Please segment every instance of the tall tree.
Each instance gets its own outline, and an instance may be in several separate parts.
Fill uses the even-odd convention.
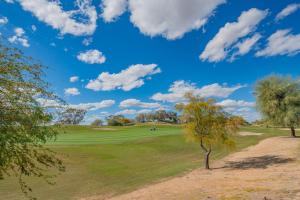
[[[68,109],[63,110],[61,114],[60,112],[59,123],[61,124],[72,125],[76,125],[80,123],[84,118],[86,114],[87,111],[82,109],[70,108],[66,108]]]
[[[234,147],[234,141],[230,137],[230,135],[236,132],[238,128],[238,122],[234,118],[230,117],[224,112],[223,113],[222,107],[216,105],[214,100],[210,99],[206,100],[202,98],[193,96],[190,94],[186,94],[187,98],[189,99],[189,103],[185,104],[179,104],[175,107],[182,112],[182,116],[186,122],[184,131],[185,129],[186,136],[194,141],[199,142],[201,148],[204,154],[204,164],[206,169],[210,169],[209,160],[212,149],[215,144],[221,144],[230,147]]]
[[[49,99],[49,101],[58,101],[54,94],[48,91],[48,84],[43,81],[43,66],[35,63],[32,59],[25,56],[19,50],[6,47],[0,44],[0,150],[0,180],[8,176],[15,175],[18,179],[22,190],[26,195],[30,196],[29,192],[31,189],[23,179],[27,176],[34,176],[43,178],[49,181],[47,171],[51,166],[59,170],[64,170],[61,160],[57,158],[55,153],[51,150],[43,146],[48,140],[55,138],[58,133],[57,129],[53,126],[49,126],[54,116],[37,102],[37,98]]]
[[[102,126],[103,125],[103,121],[100,119],[96,119],[89,125],[94,126]]]
[[[299,125],[300,119],[300,84],[299,80],[294,80],[289,77],[277,76],[273,75],[268,77],[257,82],[255,92],[258,110],[260,111],[264,119],[270,123],[282,126],[289,127],[291,131],[291,136],[296,137],[295,126]]]

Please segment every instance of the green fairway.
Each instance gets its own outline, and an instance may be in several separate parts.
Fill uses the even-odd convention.
[[[77,145],[100,144],[114,144],[132,141],[138,139],[151,138],[159,136],[173,135],[177,135],[182,133],[179,126],[171,126],[163,125],[157,126],[157,130],[155,131],[150,130],[152,126],[146,125],[140,125],[142,126],[126,127],[110,127],[100,128],[81,126],[69,126],[62,129],[66,131],[59,135],[56,141],[49,141],[48,145],[49,144],[62,145]]]
[[[158,126],[158,131],[150,131],[151,126],[113,127],[109,127],[105,129],[98,129],[82,126],[65,127],[65,132],[58,137],[56,142],[50,141],[47,145],[61,155],[67,168],[67,171],[55,179],[56,185],[48,185],[43,181],[33,178],[28,180],[34,191],[33,195],[44,200],[56,199],[54,200],[76,199],[89,196],[98,195],[109,196],[133,190],[156,181],[188,171],[202,165],[202,155],[198,144],[188,143],[185,140],[180,126],[168,126]],[[236,151],[254,144],[267,137],[279,135],[288,135],[288,131],[282,131],[275,129],[268,129],[252,127],[242,128],[246,131],[262,132],[267,134],[259,136],[236,136],[235,138],[237,145]],[[10,178],[0,181],[0,195],[1,199],[24,199],[15,178]],[[213,159],[218,159],[230,153],[223,149],[216,147],[213,152]]]

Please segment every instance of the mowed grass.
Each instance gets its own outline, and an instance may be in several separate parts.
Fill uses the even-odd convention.
[[[56,200],[75,199],[97,195],[104,198],[133,190],[166,178],[181,174],[201,166],[203,157],[198,144],[186,142],[180,126],[168,126],[158,126],[158,131],[150,131],[151,126],[116,127],[108,129],[95,129],[90,127],[80,126],[66,127],[65,132],[58,137],[56,142],[49,141],[48,145],[62,157],[66,166],[66,172],[60,175],[55,178],[56,184],[51,186],[36,178],[29,178],[28,181],[33,190],[32,194],[39,199],[47,200],[54,199]],[[275,129],[267,129],[251,127],[245,127],[244,131],[262,132],[267,134],[259,136],[236,136],[235,138],[237,145],[235,151],[257,143],[264,138],[279,135],[287,135],[288,132]],[[15,178],[8,178],[0,182],[0,199],[24,199]],[[218,159],[226,155],[231,152],[219,147],[215,147],[212,155],[213,159]]]

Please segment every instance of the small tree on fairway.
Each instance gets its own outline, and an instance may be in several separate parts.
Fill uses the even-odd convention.
[[[291,136],[296,137],[295,128],[299,124],[300,116],[300,84],[299,80],[293,80],[289,77],[274,76],[274,75],[259,81],[256,85],[255,92],[258,110],[260,111],[264,119],[269,122],[275,125],[285,126],[290,128],[291,132]]]
[[[23,192],[29,196],[28,192],[32,189],[24,182],[24,177],[33,176],[48,179],[49,177],[48,170],[52,167],[62,171],[64,168],[60,159],[58,159],[53,151],[43,146],[49,140],[55,138],[58,133],[57,129],[53,126],[49,126],[54,116],[38,103],[37,97],[54,101],[58,100],[52,93],[47,90],[47,84],[42,79],[42,66],[33,62],[32,60],[26,57],[18,50],[5,47],[0,44],[0,181],[10,175],[14,175],[18,178]]]
[[[234,147],[234,142],[230,139],[230,135],[236,132],[238,128],[238,123],[235,119],[230,117],[224,112],[223,112],[221,107],[216,105],[214,100],[210,99],[207,100],[190,95],[192,94],[187,94],[187,98],[189,99],[189,104],[179,104],[175,107],[182,112],[182,116],[187,123],[185,126],[185,130],[186,136],[194,141],[199,142],[201,148],[204,153],[204,160],[205,168],[209,170],[209,158],[212,151],[212,146],[218,144],[222,144],[228,147]]]

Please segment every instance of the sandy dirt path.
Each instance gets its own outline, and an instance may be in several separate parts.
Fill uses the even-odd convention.
[[[197,169],[183,176],[174,178],[152,185],[147,186],[136,191],[111,198],[110,200],[151,200],[166,199],[171,200],[176,199],[180,200],[189,199],[226,200],[249,199],[258,200],[262,199],[267,200],[291,199],[300,200],[300,138],[276,137],[264,140],[255,146],[248,147],[242,151],[230,155],[219,161],[212,163],[213,170],[209,170]],[[103,198],[92,197],[91,199],[101,199]]]

